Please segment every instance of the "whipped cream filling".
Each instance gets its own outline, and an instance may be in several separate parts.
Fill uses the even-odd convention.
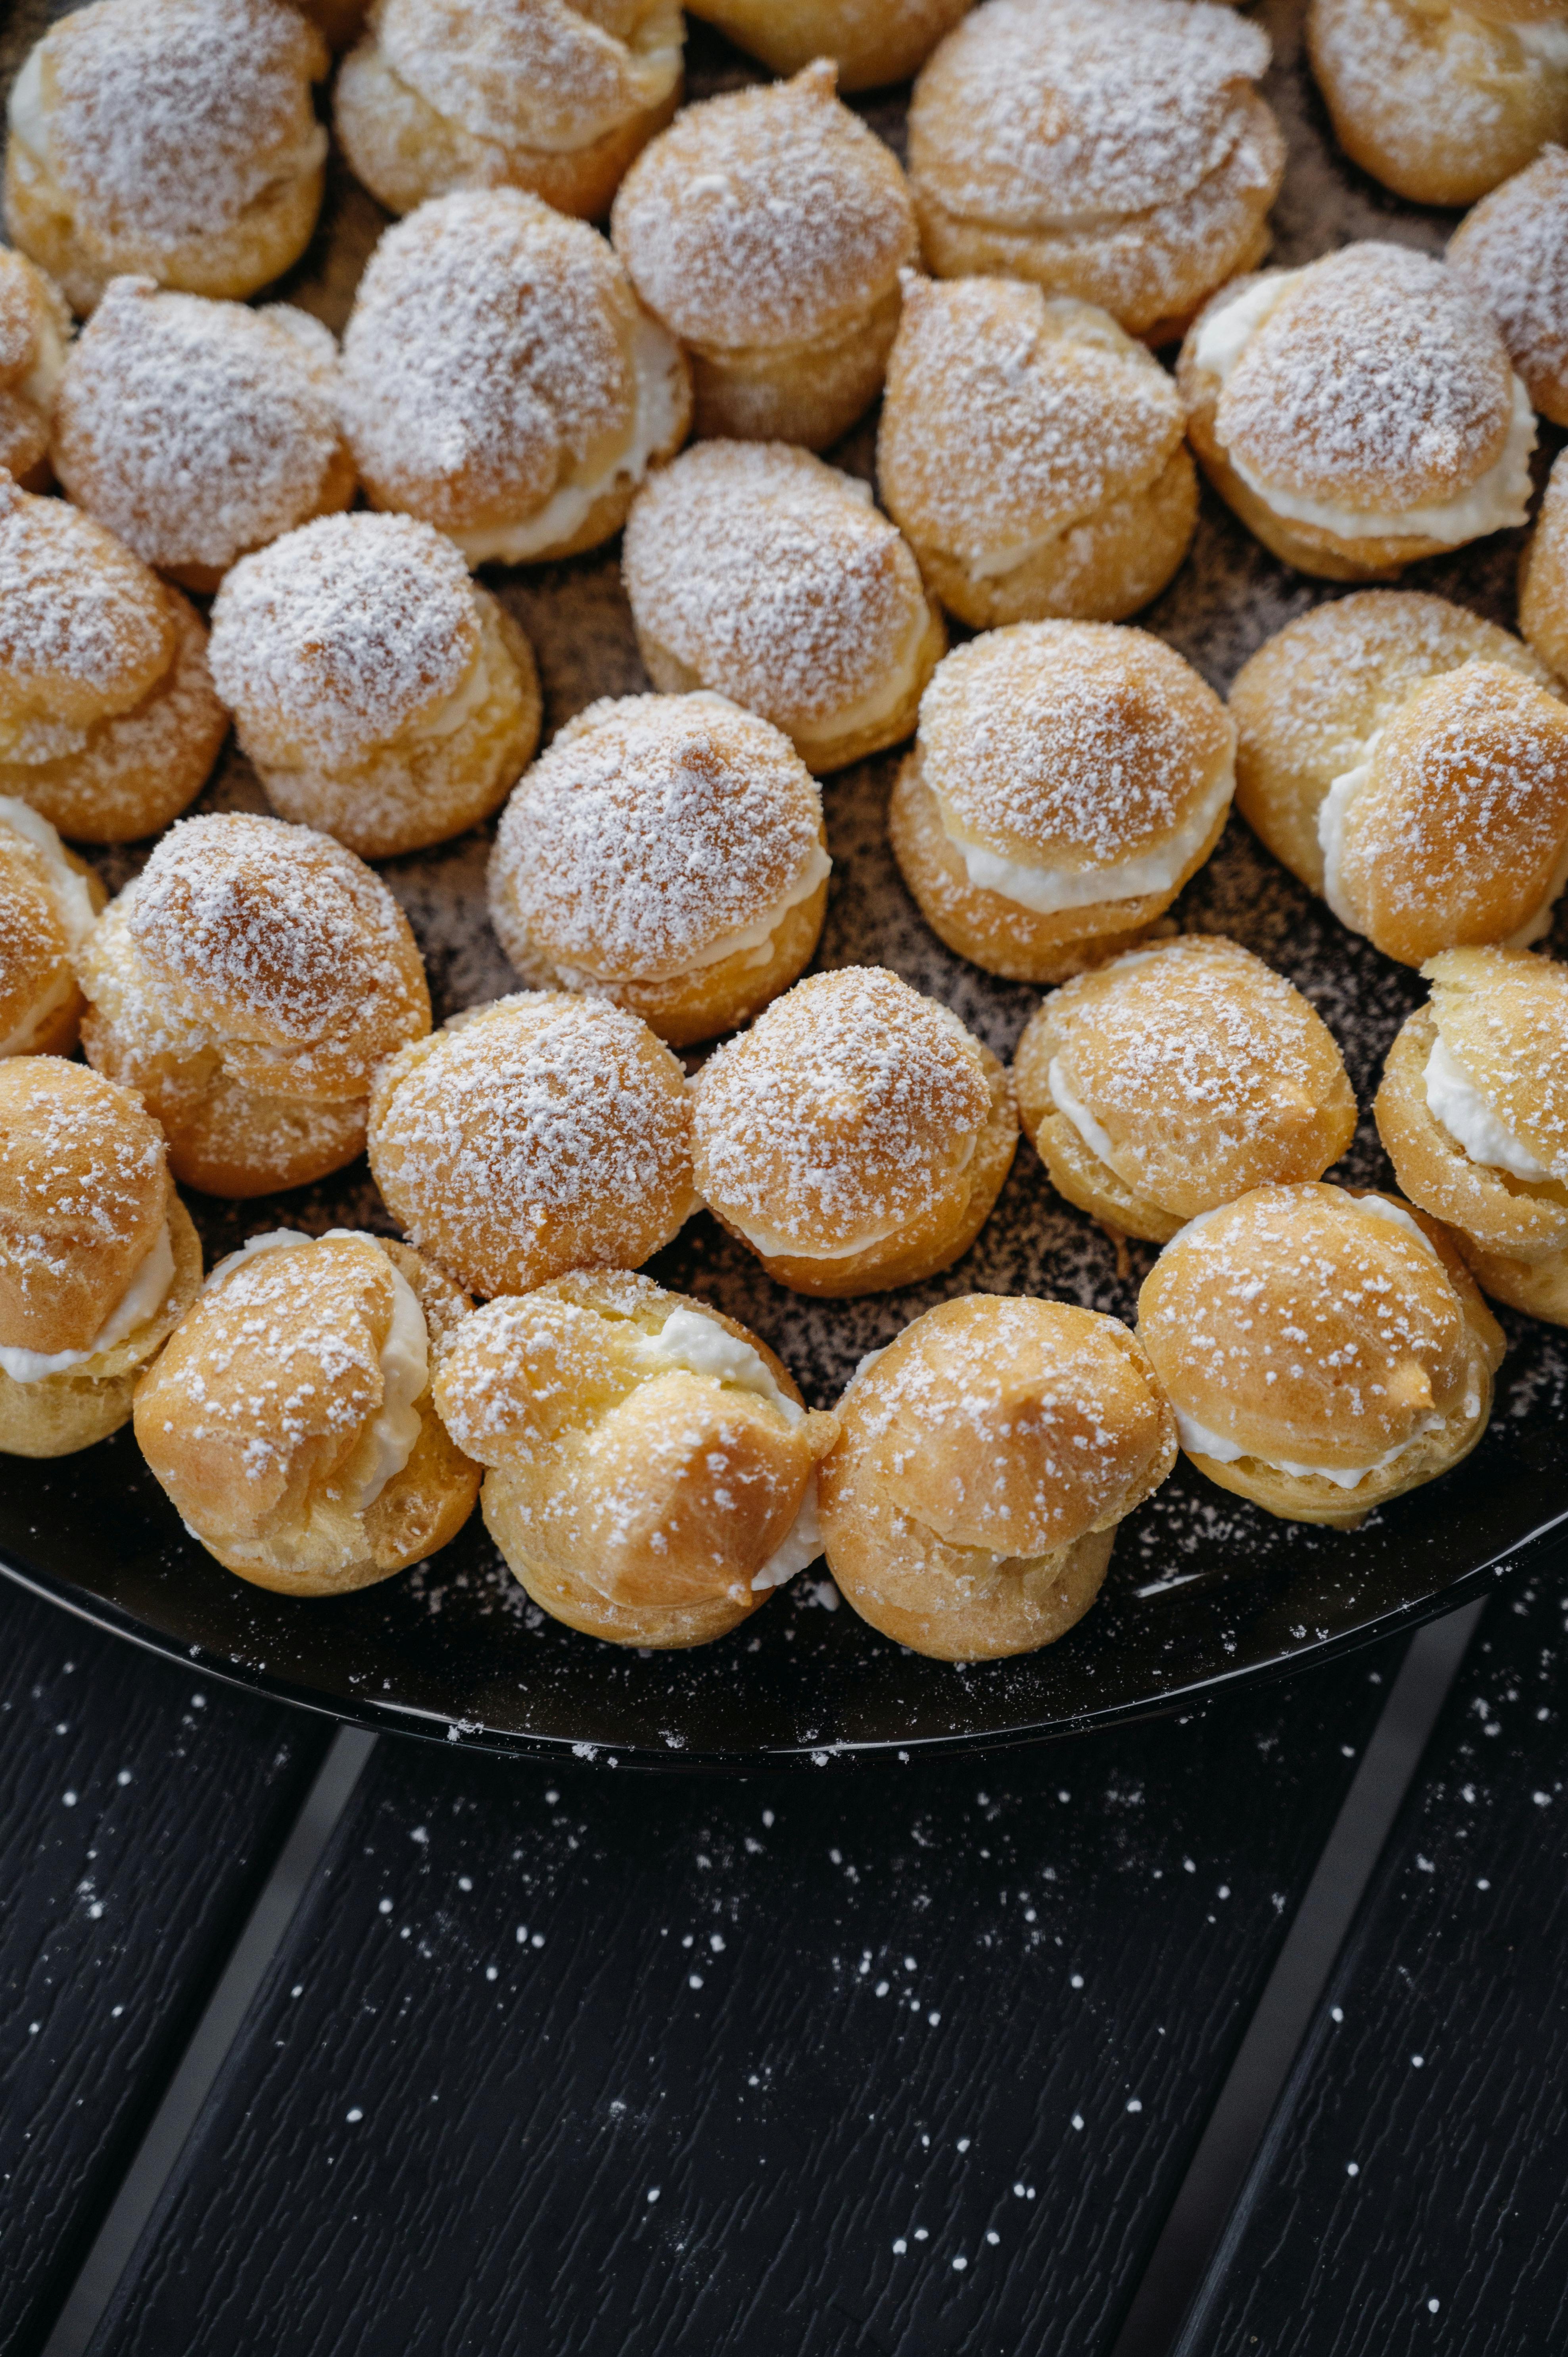
[[[1113,1158],[1112,1142],[1106,1132],[1075,1093],[1064,1075],[1060,1057],[1052,1057],[1047,1067],[1047,1083],[1053,1102],[1091,1152],[1119,1177]]]
[[[811,745],[854,736],[881,724],[899,708],[908,698],[918,671],[919,654],[929,623],[923,602],[914,611],[882,685],[822,716],[813,716],[796,724],[781,717],[777,724]]]
[[[1188,865],[1196,857],[1234,791],[1234,761],[1230,758],[1190,816],[1155,847],[1120,861],[1079,868],[1036,866],[1007,859],[965,838],[959,831],[944,796],[935,794],[944,831],[961,856],[970,883],[1036,913],[1051,914],[1072,909],[1133,899],[1153,893],[1174,891]]]
[[[175,1278],[175,1257],[166,1219],[156,1239],[134,1273],[126,1287],[91,1343],[84,1349],[45,1353],[0,1345],[0,1368],[15,1382],[25,1384],[38,1383],[108,1352],[161,1311]]]
[[[68,952],[72,959],[96,920],[87,878],[70,865],[59,834],[52,825],[27,804],[12,797],[0,797],[0,826],[24,838],[41,854],[47,871],[48,885],[66,936]],[[74,973],[68,963],[47,994],[0,1043],[0,1057],[29,1052],[76,988]]]
[[[488,703],[495,691],[496,682],[482,641],[456,688],[408,732],[411,740],[444,742],[453,737]]]
[[[726,1206],[725,1216],[758,1254],[768,1257],[808,1261],[834,1261],[851,1258],[899,1233],[909,1225],[913,1213],[857,1230],[852,1240],[831,1247],[803,1245],[794,1239],[759,1222],[746,1221]],[[972,1161],[978,1141],[977,1134],[965,1141],[949,1175],[958,1177]]]
[[[659,323],[644,313],[639,317],[634,351],[636,406],[626,448],[595,475],[562,487],[533,514],[509,523],[451,533],[472,568],[488,562],[518,563],[528,561],[570,539],[581,526],[596,500],[617,484],[639,485],[646,476],[653,453],[671,441],[682,408],[682,366],[680,347]]]
[[[66,369],[66,350],[54,320],[46,311],[40,320],[33,365],[16,389],[23,400],[46,414],[52,411],[55,396]]]
[[[1503,1169],[1524,1180],[1544,1180],[1566,1175],[1540,1162],[1520,1138],[1507,1126],[1439,1036],[1428,1058],[1423,1075],[1426,1103],[1437,1125],[1477,1163]]]
[[[12,87],[6,111],[12,138],[27,150],[36,163],[48,166],[49,133],[42,90],[42,56],[37,45],[28,53]]]

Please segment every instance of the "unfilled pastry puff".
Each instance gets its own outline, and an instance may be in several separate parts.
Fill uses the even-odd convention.
[[[51,481],[48,445],[55,399],[66,365],[71,328],[70,313],[62,295],[46,273],[21,254],[0,246],[0,465],[24,490],[43,491]]]
[[[27,802],[70,839],[113,844],[146,836],[174,818],[200,791],[228,733],[228,718],[209,679],[206,628],[187,597],[163,583],[108,531],[63,501],[20,492],[0,473],[0,793]]]
[[[996,1200],[1016,1150],[1017,1122],[1005,1073],[994,1056],[949,1011],[885,970],[850,967],[808,977],[709,1059],[694,1083],[693,1160],[698,1193],[725,1227],[755,1252],[769,1275],[798,1292],[822,1297],[862,1295],[920,1281],[950,1265],[973,1242]]]
[[[1106,621],[1124,619],[1156,597],[1184,560],[1197,523],[1198,483],[1185,441],[1181,403],[1170,376],[1102,309],[1013,280],[974,277],[938,285],[908,274],[878,432],[878,478],[889,511],[909,540],[929,585],[949,610],[977,628],[1056,617]]]
[[[1176,1458],[1176,1423],[1143,1348],[1117,1319],[1061,1303],[972,1294],[932,1308],[861,1367],[838,1406],[843,1434],[821,1470],[821,1512],[830,1567],[843,1597],[875,1629],[923,1654],[954,1662],[1010,1656],[1056,1641],[1090,1609],[1106,1575],[1118,1523],[1164,1480]]]
[[[201,1245],[169,1178],[163,1135],[135,1095],[79,1065],[41,1054],[0,1060],[0,1451],[35,1458],[69,1455],[115,1431],[130,1418],[135,1381],[195,1297],[201,1279]]]
[[[1148,633],[1108,625],[1058,621],[1013,625],[980,637],[944,658],[923,698],[915,747],[899,770],[889,811],[889,836],[901,872],[928,922],[946,944],[990,972],[1019,980],[1058,981],[1141,939],[1214,849],[1225,826],[1234,783],[1235,729],[1218,697],[1182,659]]]
[[[1313,0],[1307,21],[1308,55],[1340,144],[1354,161],[1390,188],[1419,204],[1468,205],[1528,164],[1545,142],[1568,136],[1568,7],[1560,0]]]
[[[821,57],[832,60],[838,69],[839,87],[848,92],[877,88],[907,79],[916,71],[937,43],[967,11],[972,0],[696,0],[689,13],[714,25],[779,74],[792,74]]]
[[[373,0],[362,39],[339,68],[333,103],[337,132],[353,170],[381,202],[398,214],[458,188],[510,186],[532,191],[563,212],[589,220],[603,216],[629,162],[675,111],[682,87],[683,25],[678,0]]]
[[[542,701],[527,636],[500,605],[472,581],[459,552],[435,528],[407,517],[360,513],[320,519],[242,561],[228,576],[213,608],[210,657],[215,685],[235,716],[238,737],[274,805],[285,817],[318,828],[366,858],[392,857],[438,843],[489,816],[506,796],[537,746]]]
[[[83,1003],[72,961],[104,905],[104,889],[92,871],[63,845],[56,830],[28,805],[10,797],[0,797],[0,1058],[34,1054],[70,1056],[78,1043]]]
[[[825,774],[901,740],[913,730],[919,696],[945,647],[945,631],[923,588],[918,567],[897,529],[874,508],[868,486],[789,444],[720,441],[700,444],[652,476],[634,503],[623,546],[623,574],[644,664],[656,686],[671,693],[701,687],[717,691],[784,730],[813,773]]]
[[[1568,968],[1537,954],[1493,948],[1449,951],[1422,969],[1431,986],[1430,1004],[1409,1017],[1391,1049],[1375,1107],[1379,1131],[1405,1196],[1453,1226],[1480,1286],[1497,1298],[1557,1324],[1568,1324]]]
[[[988,0],[943,41],[918,78],[909,113],[909,169],[927,264],[939,277],[1003,274],[1105,308],[1131,333],[1156,344],[1177,337],[1216,286],[1260,262],[1269,244],[1268,212],[1282,182],[1285,148],[1273,113],[1252,87],[1269,62],[1269,41],[1260,28],[1201,0]]]
[[[1190,441],[1210,482],[1267,549],[1321,578],[1353,581],[1389,577],[1411,563],[1526,522],[1536,429],[1529,393],[1512,367],[1497,325],[1462,277],[1431,256],[1372,241],[1348,246],[1305,267],[1240,280],[1213,299],[1187,338],[1177,370]]]
[[[820,450],[848,431],[878,391],[898,317],[900,268],[913,259],[918,237],[904,173],[889,149],[837,99],[834,66],[819,59],[789,81],[737,91],[686,109],[632,165],[612,208],[612,238],[641,299],[686,349],[692,363],[698,436],[791,441]]]
[[[543,562],[596,546],[621,527],[639,483],[684,441],[692,413],[687,364],[671,337],[641,308],[616,256],[598,232],[516,189],[455,194],[425,205],[381,238],[361,279],[344,339],[345,415],[360,471],[372,506],[413,513],[454,538],[471,564]]]
[[[1462,221],[1448,243],[1445,259],[1496,319],[1512,363],[1538,412],[1557,425],[1568,425],[1568,151],[1552,145],[1531,165],[1486,197]]]
[[[1369,1511],[1452,1469],[1485,1433],[1505,1342],[1452,1239],[1440,1223],[1388,1196],[1317,1184],[1262,1187],[1187,1224],[1165,1248],[1140,1291],[1137,1333],[1176,1411],[1184,1451],[1210,1480],[1284,1519],[1355,1528]]]
[[[355,497],[355,468],[338,418],[338,347],[321,323],[290,306],[249,307],[157,290],[150,278],[115,278],[70,353],[55,411],[52,458],[66,492],[154,567],[194,591],[212,592],[236,559],[317,515],[347,508]]]
[[[308,244],[321,204],[328,135],[314,115],[311,84],[328,72],[329,58],[319,34],[285,0],[98,0],[57,22],[27,56],[11,91],[4,201],[12,239],[54,276],[78,313],[91,311],[112,276],[131,272],[195,294],[243,298],[290,268]]]
[[[825,914],[829,869],[820,791],[782,732],[716,694],[701,694],[600,700],[571,720],[519,784],[501,819],[489,871],[489,912],[501,945],[522,981],[537,988],[585,990],[640,1016],[669,1045],[682,1047],[736,1028],[797,979],[814,950]]]
[[[91,1063],[139,1092],[166,1131],[176,1177],[209,1193],[240,1199],[308,1183],[343,1167],[363,1149],[371,1075],[385,1058],[430,1029],[430,1004],[422,962],[405,917],[381,880],[353,855],[326,836],[269,818],[233,813],[184,821],[166,834],[143,870],[100,918],[77,961],[89,1007],[81,1030]]]
[[[1337,1043],[1308,1001],[1286,980],[1237,943],[1219,936],[1188,936],[1133,952],[1070,982],[1047,998],[1026,1029],[1015,1056],[1014,1078],[1023,1125],[1065,1199],[1118,1232],[1165,1243],[1188,1220],[1264,1183],[1316,1179],[1346,1151],[1355,1133],[1358,1108]]]
[[[189,1532],[225,1567],[260,1587],[299,1597],[336,1596],[371,1585],[436,1552],[456,1535],[477,1501],[480,1471],[456,1446],[434,1409],[430,1383],[438,1349],[471,1306],[468,1298],[407,1245],[341,1229],[317,1239],[285,1229],[258,1235],[217,1265],[135,1394],[134,1433],[145,1458]]]
[[[1238,727],[1238,807],[1271,849],[1349,926],[1402,963],[1417,964],[1444,947],[1538,938],[1568,875],[1568,715],[1547,673],[1509,633],[1444,601],[1412,592],[1366,592],[1314,609],[1264,643],[1234,681],[1230,702]]]
[[[438,1409],[460,1447],[488,1467],[481,1495],[485,1523],[514,1576],[539,1606],[571,1627],[618,1644],[685,1649],[726,1634],[822,1551],[816,1513],[815,1466],[838,1434],[834,1416],[806,1410],[787,1368],[757,1335],[718,1309],[618,1269],[572,1272],[523,1297],[493,1300],[465,1322],[443,1361],[435,1385]]]
[[[1568,468],[1561,452],[1553,465],[1521,568],[1520,589],[1520,625],[1532,650],[1559,679],[1568,679]]]
[[[371,1168],[389,1208],[413,1241],[468,1291],[485,1297],[522,1292],[576,1267],[637,1265],[671,1241],[693,1209],[691,1103],[681,1064],[641,1019],[601,1000],[541,991],[520,994],[469,1011],[385,1062],[376,1077],[368,1139]]]

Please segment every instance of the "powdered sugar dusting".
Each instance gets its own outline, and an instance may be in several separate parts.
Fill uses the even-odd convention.
[[[1511,359],[1539,406],[1550,404],[1551,414],[1561,416],[1568,398],[1568,150],[1549,145],[1535,164],[1485,199],[1463,221],[1448,249],[1448,263],[1496,319]]]
[[[439,113],[499,148],[585,146],[664,95],[678,70],[682,33],[679,10],[663,0],[634,7],[596,5],[541,6],[536,0],[387,0],[378,16],[375,38],[392,70]]]
[[[157,583],[93,523],[63,502],[23,494],[0,474],[0,665],[15,683],[49,682],[113,694],[116,682],[128,674],[134,681],[159,666],[172,650],[170,630]]]
[[[85,1316],[74,1309],[83,1338],[91,1335],[166,1212],[166,1190],[164,1136],[136,1098],[94,1072],[53,1058],[16,1058],[0,1064],[0,1297],[22,1321],[18,1332],[0,1332],[0,1340],[37,1348],[41,1331],[30,1321],[71,1314],[81,1293],[90,1295]],[[43,1333],[41,1348],[63,1347]]]

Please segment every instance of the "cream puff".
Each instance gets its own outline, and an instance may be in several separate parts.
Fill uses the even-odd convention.
[[[361,40],[339,68],[333,103],[337,133],[353,170],[384,206],[399,214],[459,188],[519,188],[543,199],[561,212],[590,220],[603,216],[629,162],[675,112],[682,84],[683,21],[676,0],[373,0]]]
[[[1533,651],[1558,679],[1568,679],[1568,468],[1561,452],[1553,465],[1521,567],[1520,586],[1520,625]]]
[[[112,276],[133,272],[193,294],[243,298],[289,269],[308,244],[321,204],[328,139],[313,111],[312,84],[328,71],[329,56],[318,32],[285,0],[100,0],[58,20],[27,57],[11,91],[4,200],[12,240],[53,275],[78,313],[91,312]]]
[[[1288,563],[1322,578],[1351,581],[1390,577],[1407,565],[1526,522],[1536,429],[1529,392],[1512,367],[1498,327],[1464,278],[1430,255],[1376,242],[1350,245],[1305,267],[1238,280],[1212,301],[1187,336],[1177,370],[1191,443],[1210,482],[1262,544]]]
[[[862,1366],[838,1406],[842,1436],[821,1469],[820,1512],[830,1568],[843,1596],[871,1626],[919,1653],[951,1662],[1012,1656],[1057,1641],[1090,1609],[1107,1572],[1117,1525],[1165,1480],[1178,1453],[1176,1420],[1143,1348],[1116,1318],[1058,1302],[971,1294],[931,1308]]]
[[[1494,1297],[1557,1324],[1568,1324],[1568,967],[1519,949],[1469,948],[1443,952],[1422,969],[1432,987],[1429,1005],[1410,1016],[1391,1048],[1375,1106],[1379,1132],[1405,1196],[1454,1228],[1477,1280]]]
[[[206,628],[187,597],[163,583],[107,530],[62,500],[23,493],[0,473],[0,795],[24,800],[69,838],[100,844],[134,840],[166,825],[202,789],[221,748],[230,724],[209,675]]]
[[[1444,259],[1496,319],[1510,360],[1538,413],[1558,425],[1568,425],[1568,151],[1554,145],[1476,206],[1451,237]]]
[[[487,818],[505,798],[537,746],[542,708],[537,673],[527,636],[497,600],[472,581],[460,552],[434,527],[405,516],[357,513],[319,519],[241,561],[227,576],[213,608],[210,660],[216,689],[234,714],[239,740],[280,814],[331,835],[365,859],[395,856],[446,840]]]
[[[481,1496],[485,1523],[512,1573],[536,1604],[566,1625],[615,1644],[686,1649],[726,1634],[821,1553],[814,1469],[838,1434],[835,1416],[807,1410],[786,1367],[758,1337],[720,1310],[619,1269],[573,1271],[522,1297],[494,1299],[464,1322],[444,1357],[435,1383],[437,1407],[458,1446],[487,1467]]]
[[[65,370],[72,324],[69,307],[50,278],[24,255],[0,246],[0,466],[24,490],[39,491],[48,488],[52,479],[48,447],[55,400]]]
[[[1103,310],[1013,279],[972,277],[939,285],[909,274],[880,419],[877,458],[882,494],[942,605],[974,628],[1054,618],[1116,622],[1151,602],[1180,566],[1197,528],[1197,484],[1176,386],[1162,367]]]
[[[650,478],[635,500],[624,540],[622,571],[644,664],[656,686],[671,694],[701,687],[717,691],[784,731],[814,774],[829,773],[903,739],[913,730],[919,697],[946,645],[944,627],[924,591],[918,565],[898,532],[873,505],[869,486],[789,444],[718,441],[697,445]]]
[[[918,79],[908,117],[909,172],[927,264],[938,277],[1006,274],[1104,308],[1130,333],[1155,345],[1178,337],[1212,292],[1239,272],[1254,269],[1269,246],[1268,213],[1283,180],[1285,147],[1273,114],[1253,86],[1269,63],[1270,43],[1261,29],[1200,0],[987,0],[942,42]]]
[[[697,1204],[693,1187],[691,1102],[681,1064],[640,1018],[602,1000],[552,992],[523,993],[470,1010],[381,1064],[371,1100],[369,1144],[371,1168],[390,1210],[414,1243],[467,1290],[484,1297],[523,1292],[576,1267],[636,1266],[671,1242]]]
[[[491,921],[511,964],[532,988],[587,991],[639,1016],[670,1045],[680,1048],[736,1028],[797,980],[822,931],[830,868],[819,789],[782,732],[713,693],[602,699],[571,720],[519,784],[501,819],[489,873]]]
[[[363,1149],[371,1077],[386,1057],[430,1030],[430,1003],[422,962],[405,917],[381,880],[349,852],[320,834],[238,812],[182,821],[163,837],[141,873],[103,912],[77,958],[88,1008],[81,1028],[87,1059],[100,1071],[138,1091],[165,1130],[176,1178],[211,1194],[240,1199],[309,1183],[342,1168]]]
[[[344,404],[349,437],[371,504],[415,514],[453,538],[470,562],[541,563],[596,547],[619,529],[643,477],[683,442],[692,418],[689,371],[677,343],[639,304],[624,270],[601,235],[517,189],[459,193],[427,204],[382,236],[362,277],[344,339]]]
[[[115,1431],[130,1418],[135,1382],[198,1294],[202,1248],[170,1180],[164,1138],[136,1095],[80,1065],[48,1055],[15,1055],[0,1062],[0,1452],[46,1458],[73,1453]]]
[[[94,872],[63,845],[56,830],[33,809],[15,798],[0,797],[0,1057],[38,1054],[70,1056],[78,1044],[83,1002],[72,961],[104,905],[105,893]]]
[[[693,1162],[698,1193],[723,1226],[754,1252],[769,1275],[797,1292],[825,1297],[862,1295],[918,1282],[951,1265],[972,1243],[996,1200],[1016,1150],[1017,1121],[1005,1073],[994,1056],[949,1011],[885,970],[851,967],[812,975],[773,1004],[752,1027],[710,1056],[694,1082]]]
[[[1290,983],[1233,941],[1218,936],[1188,936],[1134,951],[1069,982],[1045,1000],[1021,1038],[1013,1069],[1021,1121],[1060,1195],[1117,1232],[1165,1243],[1187,1221],[1264,1183],[1315,1180],[1348,1149],[1356,1130],[1357,1104],[1337,1045],[1312,1006]]]
[[[1183,1450],[1211,1481],[1283,1519],[1355,1528],[1372,1509],[1444,1473],[1466,1456],[1485,1433],[1505,1343],[1453,1240],[1440,1223],[1390,1197],[1317,1184],[1262,1187],[1188,1223],[1165,1247],[1140,1291],[1137,1334],[1176,1412]]]
[[[612,239],[641,300],[686,349],[692,364],[698,436],[796,442],[819,450],[839,439],[865,410],[880,387],[899,311],[899,270],[916,255],[916,221],[902,171],[891,151],[837,99],[835,67],[820,58],[788,81],[738,90],[689,108],[637,158],[612,208]]]
[[[854,92],[902,81],[915,73],[937,43],[964,16],[973,0],[693,0],[689,12],[714,26],[777,74],[790,75],[823,57],[837,65],[839,89]]]
[[[1353,161],[1394,192],[1418,203],[1444,206],[1469,205],[1529,164],[1546,142],[1568,137],[1568,7],[1560,0],[1312,0],[1306,27],[1308,57],[1341,145]]]
[[[237,559],[317,515],[348,508],[355,493],[355,467],[338,417],[338,351],[330,333],[308,315],[281,303],[262,309],[158,290],[148,278],[115,278],[71,351],[57,399],[51,456],[67,494],[156,568],[191,590],[212,592]]]
[[[466,1296],[407,1245],[354,1231],[332,1230],[319,1239],[284,1229],[255,1236],[217,1265],[134,1394],[134,1434],[145,1458],[191,1535],[225,1567],[259,1587],[298,1597],[336,1596],[372,1585],[445,1547],[467,1522],[478,1497],[480,1471],[456,1447],[433,1407],[432,1377],[439,1350],[472,1306]]]
[[[1235,730],[1222,705],[1196,672],[1162,642],[1141,631],[1096,623],[1053,621],[1012,625],[972,640],[944,658],[922,700],[916,744],[898,771],[889,810],[889,838],[903,877],[930,927],[947,945],[986,970],[1015,980],[1058,981],[1140,940],[1212,853],[1225,826],[1234,784]]]

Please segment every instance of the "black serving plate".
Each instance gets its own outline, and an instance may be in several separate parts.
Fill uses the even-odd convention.
[[[1212,1487],[1187,1465],[1121,1529],[1105,1591],[1087,1618],[1053,1648],[1011,1662],[957,1668],[916,1657],[861,1624],[817,1566],[724,1641],[688,1654],[625,1653],[550,1622],[510,1579],[477,1517],[442,1555],[375,1588],[330,1602],[284,1599],[234,1579],[187,1535],[125,1432],[78,1457],[43,1465],[0,1458],[0,1570],[106,1629],[218,1676],[349,1719],[508,1753],[595,1756],[624,1765],[764,1769],[1026,1742],[1183,1707],[1237,1680],[1279,1674],[1447,1609],[1509,1568],[1568,1556],[1568,1335],[1512,1316],[1492,1427],[1466,1466],[1345,1533],[1284,1523]],[[1152,1252],[1112,1242],[1057,1198],[1026,1143],[992,1219],[966,1259],[932,1284],[858,1301],[814,1304],[782,1290],[703,1213],[649,1272],[743,1318],[779,1350],[814,1405],[832,1405],[858,1361],[934,1302],[971,1290],[1056,1296],[1131,1319]],[[1173,912],[1183,928],[1230,932],[1294,979],[1337,1033],[1364,1107],[1391,1040],[1423,985],[1341,927],[1231,820],[1219,849]],[[818,966],[884,963],[953,1008],[999,1055],[1009,1056],[1039,994],[985,976],[936,942],[905,894],[886,846],[885,809],[894,762],[885,758],[831,779],[823,791],[835,871]],[[1301,63],[1299,0],[1273,0],[1255,12],[1277,45],[1269,91],[1290,139],[1291,165],[1275,216],[1277,259],[1290,264],[1371,234],[1436,251],[1452,223],[1387,197],[1337,157]],[[1143,622],[1222,690],[1261,640],[1333,591],[1277,564],[1208,495],[1193,557]],[[614,549],[563,565],[486,576],[534,641],[552,731],[594,697],[645,690]],[[383,869],[421,940],[439,1019],[515,986],[484,915],[486,833]],[[316,1189],[242,1206],[188,1197],[210,1260],[264,1228],[392,1227],[363,1163]],[[383,215],[338,173],[321,236],[284,294],[339,328]],[[1437,591],[1512,627],[1517,533],[1411,570],[1403,586]],[[693,26],[693,95],[746,77],[735,52]],[[200,807],[265,807],[246,764],[231,755]],[[1369,1118],[1335,1176],[1360,1185],[1391,1183]],[[34,4],[11,17],[0,62],[12,71],[48,11]],[[869,477],[875,432],[867,424],[833,457]],[[146,846],[98,859],[112,889],[137,868]],[[884,95],[865,110],[897,145],[903,105]]]

